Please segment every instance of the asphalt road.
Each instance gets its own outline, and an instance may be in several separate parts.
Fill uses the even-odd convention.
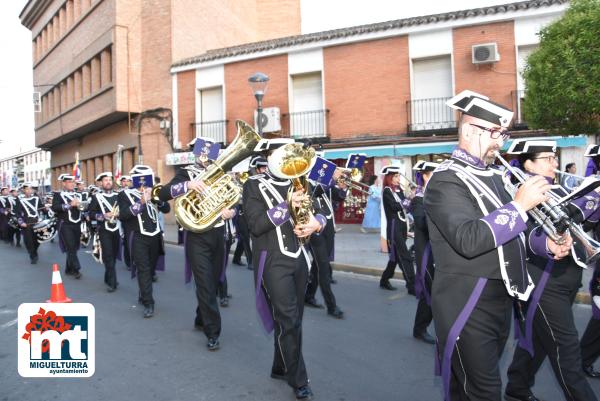
[[[31,266],[24,250],[0,243],[0,400],[141,400],[146,401],[229,400],[265,401],[294,399],[291,389],[283,382],[271,379],[269,375],[273,352],[273,339],[265,335],[258,322],[254,307],[252,273],[244,268],[230,265],[228,272],[230,292],[233,296],[229,308],[221,308],[223,323],[220,351],[206,351],[204,334],[193,328],[195,297],[193,289],[183,283],[183,256],[181,247],[169,245],[167,249],[167,271],[159,274],[159,281],[155,285],[156,313],[153,319],[143,319],[141,309],[137,302],[137,283],[121,263],[117,266],[120,288],[114,293],[106,293],[102,280],[104,267],[94,262],[90,254],[80,252],[83,276],[80,281],[63,275],[66,292],[75,302],[91,302],[96,308],[96,370],[92,378],[21,378],[17,371],[17,340],[16,313],[19,304],[26,302],[43,302],[48,298],[51,280],[51,264],[58,261],[63,267],[65,258],[59,252],[56,244],[45,244],[40,249],[40,262]],[[327,316],[324,310],[306,309],[304,323],[304,355],[316,401],[370,401],[441,400],[441,383],[433,374],[433,347],[413,339],[411,335],[416,301],[403,290],[392,293],[380,290],[376,278],[335,272],[338,284],[333,287],[339,304],[346,313],[345,320],[336,320]],[[534,393],[546,400],[563,400],[562,395],[547,362],[538,376]],[[591,312],[589,305],[576,305],[574,309],[579,330],[583,330]],[[514,345],[511,340],[506,348],[501,370],[506,371]],[[592,384],[600,395],[600,379]]]

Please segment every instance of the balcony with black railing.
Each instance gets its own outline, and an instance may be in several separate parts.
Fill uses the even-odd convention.
[[[437,98],[427,98],[410,100],[406,102],[407,108],[408,135],[416,136],[442,135],[456,133],[457,124],[454,111],[445,104],[451,97],[439,97]]]
[[[287,128],[290,137],[295,139],[312,138],[324,138],[328,136],[327,119],[328,109],[322,109],[320,110],[315,110],[296,112],[282,115],[283,119],[282,124],[284,132]]]
[[[195,133],[196,137],[204,137],[212,139],[214,142],[219,143],[226,144],[226,138],[227,126],[228,120],[214,120],[216,121],[195,122],[191,123],[195,128]]]

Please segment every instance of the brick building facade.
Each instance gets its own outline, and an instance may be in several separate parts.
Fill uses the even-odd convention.
[[[165,164],[165,154],[174,150],[179,144],[171,139],[177,122],[172,121],[174,88],[170,68],[174,61],[216,48],[298,34],[300,30],[300,0],[241,0],[233,2],[208,0],[29,0],[20,14],[21,23],[31,30],[34,85],[41,96],[41,111],[35,115],[36,146],[50,151],[53,186],[58,175],[72,170],[76,151],[81,159],[82,177],[90,183],[100,171],[115,170],[117,146],[123,145],[123,171],[128,171],[138,160],[141,146],[144,163],[151,165],[164,180],[172,176],[172,169]]]

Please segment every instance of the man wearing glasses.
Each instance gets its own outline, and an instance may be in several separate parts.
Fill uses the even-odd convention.
[[[451,158],[437,168],[426,188],[424,198],[433,255],[436,262],[436,276],[432,289],[432,309],[438,344],[440,367],[446,400],[476,400],[501,401],[502,387],[499,368],[499,360],[509,334],[513,299],[526,300],[534,287],[525,265],[526,248],[523,233],[528,229],[526,212],[548,198],[545,194],[551,187],[543,177],[534,177],[526,181],[516,193],[514,200],[504,188],[500,172],[490,167],[508,135],[507,128],[513,116],[513,112],[491,101],[485,96],[469,91],[464,91],[448,101],[446,105],[461,112],[458,127],[458,145]],[[547,246],[555,255],[566,254],[568,250],[549,241]]]

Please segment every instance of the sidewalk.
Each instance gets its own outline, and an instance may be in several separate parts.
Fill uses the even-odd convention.
[[[347,225],[342,224],[338,224],[338,230],[335,240],[335,260],[332,264],[332,268],[335,270],[373,276],[380,276],[382,272],[385,268],[388,260],[388,254],[380,252],[380,237],[379,233],[362,233],[360,230],[360,225],[351,224]],[[589,304],[590,298],[587,288],[592,275],[592,270],[588,269],[583,272],[582,286],[575,302]],[[175,225],[171,224],[166,224],[165,237],[165,242],[175,244],[177,243],[177,230]],[[395,275],[395,278],[402,278],[402,274],[397,267]],[[408,239],[407,244],[409,248],[412,244],[412,239]]]

